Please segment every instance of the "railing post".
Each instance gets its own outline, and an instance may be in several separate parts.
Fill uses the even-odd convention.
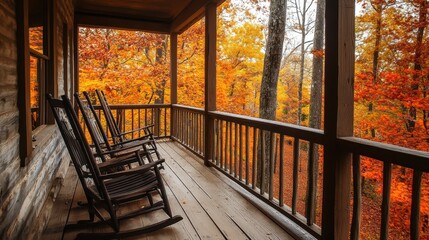
[[[204,138],[204,162],[206,166],[210,165],[208,161],[212,159],[214,136],[214,126],[213,119],[209,117],[208,112],[216,110],[216,35],[217,29],[216,22],[217,18],[216,13],[216,7],[217,7],[215,3],[210,3],[206,6],[205,15],[205,109],[204,120],[205,125]]]
[[[170,36],[170,76],[171,92],[170,96],[171,100],[170,100],[172,105],[177,103],[177,33],[171,33]],[[175,136],[175,124],[176,114],[174,110],[173,112],[173,106],[171,106],[170,111],[170,134],[171,136]]]
[[[331,1],[326,1],[326,29],[325,88],[325,138],[326,144],[324,148],[324,168],[322,223],[322,239],[348,239],[350,230],[350,191],[351,169],[351,153],[340,150],[336,144],[338,137],[353,136],[353,113],[354,103],[353,99],[354,61],[354,18],[355,14],[354,9],[354,0],[333,0]]]

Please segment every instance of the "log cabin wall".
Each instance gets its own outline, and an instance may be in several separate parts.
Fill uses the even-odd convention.
[[[36,140],[33,144],[33,150],[25,167],[20,167],[19,144],[19,114],[17,102],[18,92],[17,67],[17,46],[16,39],[17,23],[14,0],[2,0],[0,4],[0,132],[0,239],[39,239],[50,214],[50,210],[69,166],[69,156],[56,125],[47,125],[39,127],[39,131],[32,132]],[[73,68],[73,27],[74,9],[72,0],[54,1],[56,10],[55,18],[56,22],[56,38],[54,59],[58,86],[52,87],[57,90],[58,95],[66,93],[70,95],[72,91]]]

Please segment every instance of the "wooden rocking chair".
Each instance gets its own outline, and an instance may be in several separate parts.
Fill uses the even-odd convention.
[[[75,225],[86,226],[103,223],[109,225],[113,231],[106,233],[79,233],[76,239],[115,239],[148,233],[169,226],[183,219],[180,215],[173,216],[169,204],[166,194],[162,178],[157,167],[163,160],[153,162],[131,169],[112,173],[102,174],[91,151],[90,147],[79,124],[78,119],[69,100],[66,96],[62,96],[62,100],[54,99],[49,94],[47,99],[52,109],[55,118],[73,162],[88,202],[88,206],[89,220],[80,222]],[[167,214],[168,218],[153,224],[130,230],[121,231],[120,224],[123,220],[161,209]],[[122,205],[145,198],[149,200],[150,206],[143,208],[121,215],[117,215],[118,208]],[[159,202],[153,203],[152,194],[159,194],[161,198]],[[106,212],[109,217],[104,218],[101,211]],[[100,221],[94,222],[95,215]],[[151,158],[150,153],[146,157]]]
[[[78,106],[92,139],[92,143],[98,155],[104,163],[105,161],[106,163],[107,157],[112,158],[122,158],[121,162],[122,161],[127,161],[127,158],[135,159],[134,155],[139,153],[140,150],[143,150],[143,145],[153,144],[150,141],[155,141],[150,139],[146,136],[144,136],[134,141],[127,144],[118,144],[110,143],[108,138],[105,132],[94,108],[88,99],[81,100],[79,94],[75,92],[74,96]],[[143,160],[145,156],[141,156],[139,159],[140,165],[144,164]]]
[[[158,159],[162,157],[158,154],[156,143],[154,139],[153,134],[150,129],[154,126],[152,125],[144,126],[144,127],[125,132],[122,132],[120,127],[115,119],[108,103],[105,95],[103,91],[95,90],[96,93],[107,123],[109,129],[116,144],[125,144],[135,140],[133,139],[127,139],[126,136],[136,132],[141,132],[142,130],[144,134],[148,139],[153,140],[150,145],[149,151],[156,154]],[[88,93],[84,92],[82,93],[86,96],[89,101]]]

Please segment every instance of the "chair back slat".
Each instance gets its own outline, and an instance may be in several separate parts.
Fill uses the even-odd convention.
[[[111,133],[115,144],[121,143],[124,139],[122,137],[120,129],[113,115],[106,98],[103,91],[95,90],[97,95],[104,114],[105,114],[105,117],[108,124],[109,130]]]
[[[95,110],[89,100],[89,96],[85,95],[85,99],[81,99],[78,93],[75,93],[74,96],[86,125],[92,139],[95,150],[99,153],[103,152],[102,148],[104,147],[108,150],[112,150],[106,134],[103,129],[100,121],[96,114]],[[101,161],[105,161],[104,155],[101,155]]]

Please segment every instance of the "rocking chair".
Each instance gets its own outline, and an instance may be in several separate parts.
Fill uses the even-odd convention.
[[[120,127],[114,117],[105,95],[103,91],[95,90],[96,93],[107,123],[110,132],[111,132],[113,139],[116,144],[125,144],[134,141],[134,139],[127,139],[126,136],[136,132],[140,132],[143,131],[145,137],[152,140],[150,146],[149,150],[151,153],[155,153],[158,159],[161,158],[157,150],[156,143],[154,139],[153,134],[150,129],[154,126],[152,125],[144,126],[144,127],[125,132],[122,132]],[[89,99],[87,91],[82,93]],[[140,137],[136,139],[141,139]]]
[[[91,137],[93,145],[98,155],[104,163],[109,158],[116,158],[120,157],[124,162],[128,158],[135,159],[134,155],[139,153],[140,150],[143,150],[143,145],[151,144],[150,141],[154,141],[145,136],[144,136],[128,144],[118,144],[110,143],[108,138],[103,128],[100,120],[97,115],[95,110],[88,98],[81,100],[79,94],[75,92],[74,96],[81,113]],[[144,156],[140,156],[139,161],[140,165],[144,164],[143,159]]]
[[[163,160],[152,162],[132,169],[111,173],[102,174],[91,151],[90,147],[79,124],[78,119],[69,100],[66,96],[62,96],[62,100],[54,99],[49,94],[47,98],[50,105],[59,128],[76,170],[88,202],[88,206],[89,220],[80,222],[75,224],[86,227],[93,224],[97,225],[101,223],[108,224],[113,230],[107,233],[79,233],[76,239],[115,239],[137,235],[152,232],[171,225],[183,219],[180,215],[173,216],[169,204],[166,194],[162,178],[159,172],[158,167]],[[131,230],[121,231],[120,224],[123,220],[160,209],[164,210],[168,218],[159,222],[146,226]],[[133,211],[122,215],[117,215],[117,211],[120,206],[141,199],[149,199],[150,206]],[[153,204],[152,194],[159,194],[161,200]],[[109,218],[103,217],[101,210],[107,213]],[[94,222],[95,215],[100,221]],[[146,154],[146,157],[150,158],[151,154]]]

